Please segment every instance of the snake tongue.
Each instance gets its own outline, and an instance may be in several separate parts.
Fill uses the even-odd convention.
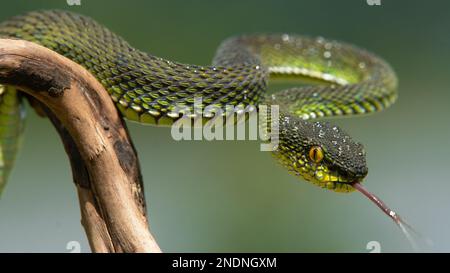
[[[399,216],[396,212],[392,210],[380,199],[374,194],[368,191],[359,181],[354,181],[351,185],[379,207],[382,211],[392,219],[402,231],[414,250],[417,252],[419,249],[416,242],[412,237],[408,230],[412,231],[415,234],[420,237],[423,237],[416,231]]]
[[[374,203],[387,215],[397,224],[404,221],[399,217],[397,213],[392,210],[379,198],[374,194],[370,192],[358,181],[351,183],[351,185],[365,196]]]

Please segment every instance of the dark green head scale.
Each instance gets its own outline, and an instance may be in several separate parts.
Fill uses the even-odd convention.
[[[350,192],[354,190],[352,183],[363,180],[368,171],[363,145],[355,141],[346,133],[341,129],[327,122],[311,122],[288,116],[283,116],[280,121],[279,147],[274,153],[275,155],[285,167],[295,175],[300,176],[318,186],[339,192]]]

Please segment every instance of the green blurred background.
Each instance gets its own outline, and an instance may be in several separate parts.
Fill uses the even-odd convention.
[[[381,55],[393,65],[400,79],[400,98],[392,108],[372,116],[335,121],[366,146],[370,172],[364,184],[388,203],[422,233],[434,241],[433,247],[423,247],[423,251],[450,251],[450,185],[449,181],[450,129],[448,118],[450,113],[450,78],[449,74],[450,46],[450,1],[435,1],[381,0],[382,6],[368,6],[365,0],[329,1],[307,0],[284,1],[240,0],[214,1],[181,0],[141,1],[81,0],[81,6],[68,6],[65,0],[43,1],[2,1],[0,20],[31,10],[57,8],[79,12],[91,16],[125,38],[136,47],[159,56],[187,63],[208,64],[220,42],[231,35],[256,32],[288,32],[333,38],[353,43]],[[269,153],[259,151],[259,143],[255,141],[177,142],[170,137],[170,129],[129,124],[141,161],[152,231],[163,250],[169,252],[365,252],[368,241],[379,241],[383,252],[412,251],[399,229],[371,203],[359,194],[338,194],[320,189],[297,179],[278,166]],[[80,241],[82,252],[89,252],[89,247],[81,225],[77,198],[66,156],[57,135],[48,120],[39,118],[29,110],[25,141],[9,183],[0,201],[0,252],[67,252],[66,245],[69,241]]]

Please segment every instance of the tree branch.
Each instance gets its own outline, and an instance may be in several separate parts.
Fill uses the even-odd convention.
[[[146,214],[144,194],[138,158],[124,122],[118,113],[106,90],[86,69],[68,59],[50,50],[36,44],[20,40],[0,39],[0,83],[14,86],[26,93],[32,102],[33,107],[40,108],[50,119],[60,135],[70,160],[74,181],[78,190],[82,220],[91,247],[94,252],[161,252],[149,230]]]

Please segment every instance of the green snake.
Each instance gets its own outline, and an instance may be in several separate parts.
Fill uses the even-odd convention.
[[[241,106],[278,105],[280,110],[278,135],[279,145],[272,153],[290,172],[318,186],[339,192],[350,192],[354,190],[352,183],[362,181],[368,172],[363,146],[338,127],[326,122],[313,120],[330,117],[366,114],[381,110],[392,104],[397,98],[397,78],[392,68],[385,61],[371,53],[348,44],[338,41],[287,34],[253,35],[243,35],[225,40],[220,46],[211,66],[188,65],[163,59],[133,48],[128,42],[88,17],[65,11],[34,11],[0,23],[0,37],[24,39],[44,46],[64,56],[81,65],[93,74],[109,93],[123,117],[138,122],[160,126],[172,124],[182,117],[173,111],[178,104],[193,109],[196,96],[202,98],[201,109],[210,104],[224,109],[226,105]],[[0,189],[4,186],[11,169],[23,129],[24,114],[21,93],[9,86],[2,86],[1,91],[0,114],[0,154],[1,166]],[[314,80],[321,84],[294,87],[268,95],[267,88],[270,79],[283,77]]]

